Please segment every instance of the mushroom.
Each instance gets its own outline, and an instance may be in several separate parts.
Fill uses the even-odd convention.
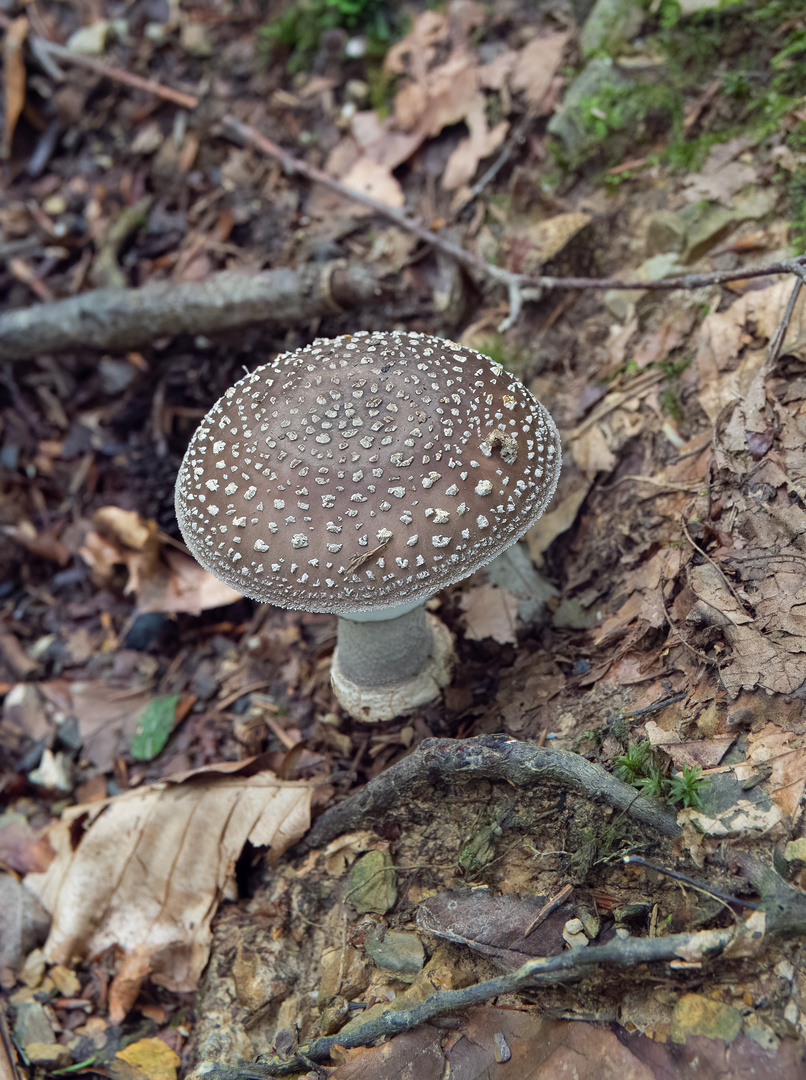
[[[434,698],[450,680],[455,659],[451,634],[424,606],[438,590],[465,577],[517,541],[540,516],[556,488],[561,462],[559,436],[548,412],[523,385],[488,358],[467,347],[420,333],[359,333],[313,343],[256,369],[231,387],[203,419],[188,448],[176,482],[176,513],[187,547],[208,571],[245,595],[283,607],[338,614],[338,642],[332,665],[332,685],[343,708],[365,722],[392,719]]]

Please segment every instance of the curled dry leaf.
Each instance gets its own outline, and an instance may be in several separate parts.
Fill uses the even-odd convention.
[[[44,952],[50,963],[73,962],[116,946],[132,961],[120,969],[126,986],[119,987],[119,1013],[144,976],[175,991],[193,991],[207,959],[211,937],[210,925],[220,899],[233,887],[235,864],[246,842],[270,848],[274,859],[304,834],[309,825],[312,786],[302,782],[283,782],[265,771],[248,777],[207,773],[182,783],[165,782],[98,803],[69,808],[51,831],[50,839],[57,856],[44,874],[29,874],[25,883],[51,913],[53,921]]]

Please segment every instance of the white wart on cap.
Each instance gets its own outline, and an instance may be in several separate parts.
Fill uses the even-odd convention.
[[[187,546],[206,570],[249,597],[288,608],[342,614],[415,602],[468,575],[516,541],[540,516],[555,489],[561,465],[559,436],[550,415],[528,390],[499,365],[471,349],[426,334],[363,333],[322,340],[261,367],[232,386],[204,418],[187,450],[176,484],[176,514]]]

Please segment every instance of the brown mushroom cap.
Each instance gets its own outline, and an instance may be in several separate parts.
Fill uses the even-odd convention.
[[[321,341],[262,366],[230,388],[203,419],[185,455],[176,485],[176,513],[185,542],[206,570],[249,597],[288,608],[343,614],[418,601],[467,576],[516,541],[540,516],[555,489],[562,463],[559,436],[550,415],[523,385],[487,357],[465,347],[426,334],[362,333]]]

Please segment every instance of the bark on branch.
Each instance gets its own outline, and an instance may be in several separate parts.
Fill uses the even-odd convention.
[[[203,283],[151,283],[139,289],[99,289],[64,300],[0,315],[0,360],[25,360],[37,355],[69,350],[91,349],[117,351],[142,347],[160,337],[183,333],[206,334],[254,323],[270,321],[295,326],[317,317],[367,305],[378,306],[395,298],[395,289],[365,267],[339,262],[303,265],[297,269],[273,269],[252,275],[235,271],[218,273]]]
[[[371,823],[419,788],[463,780],[495,780],[507,782],[517,787],[533,787],[543,782],[569,787],[592,799],[606,803],[664,836],[675,837],[681,833],[674,812],[657,802],[637,795],[636,790],[608,773],[605,769],[573,752],[535,746],[501,735],[484,735],[465,740],[425,739],[413,754],[387,769],[361,790],[325,812],[314,825],[303,842],[306,849],[321,847],[340,834]]]

